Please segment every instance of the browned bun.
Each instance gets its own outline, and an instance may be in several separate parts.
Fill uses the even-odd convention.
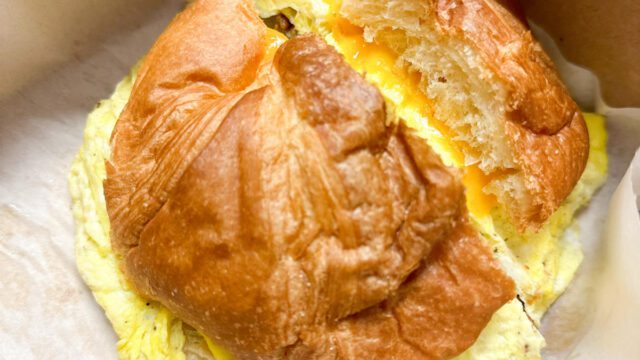
[[[435,116],[451,130],[452,136],[467,146],[461,148],[469,162],[475,162],[493,179],[485,190],[496,195],[521,230],[528,228],[537,229],[558,207],[574,188],[586,165],[589,146],[587,129],[579,108],[571,98],[559,77],[552,62],[534,38],[523,20],[518,15],[514,1],[471,0],[344,0],[339,13],[353,23],[364,28],[369,39],[389,46],[400,59],[422,75],[422,89],[435,105]]]
[[[568,93],[558,75],[552,62],[533,37],[525,22],[513,16],[513,4],[508,4],[512,9],[501,7],[502,1],[466,0],[445,1],[439,0],[437,15],[442,30],[461,37],[475,47],[489,70],[494,72],[507,90],[505,138],[511,143],[516,163],[524,179],[524,185],[529,193],[527,197],[508,206],[513,213],[521,228],[536,227],[547,219],[570,193],[579,179],[587,162],[589,145],[586,125],[578,107]]]
[[[459,354],[472,344],[497,309],[515,296],[514,283],[500,268],[486,245],[467,220],[463,189],[456,173],[445,167],[425,142],[403,126],[388,126],[385,104],[379,92],[346,64],[340,55],[316,36],[301,36],[285,42],[273,57],[267,50],[266,30],[249,2],[243,0],[196,1],[174,20],[143,61],[129,102],[114,128],[104,188],[114,248],[123,257],[122,268],[139,293],[156,300],[240,359],[266,358],[329,359],[392,358],[442,358]]]

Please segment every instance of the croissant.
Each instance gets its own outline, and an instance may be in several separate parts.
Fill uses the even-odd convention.
[[[246,0],[200,0],[192,3],[174,19],[145,57],[110,127],[90,119],[89,136],[107,129],[104,155],[83,149],[72,171],[71,183],[77,222],[81,223],[78,242],[78,267],[125,343],[122,358],[182,358],[194,344],[203,343],[220,359],[448,359],[464,353],[484,355],[482,346],[506,341],[514,359],[536,354],[544,342],[534,325],[568,283],[560,283],[557,266],[572,272],[579,264],[559,239],[578,207],[590,197],[605,176],[588,155],[599,156],[600,142],[590,142],[585,120],[561,83],[550,62],[515,14],[489,1],[433,1],[405,3],[350,0],[324,7],[285,6],[288,1],[257,1],[258,7]],[[157,326],[122,336],[130,318],[169,316],[159,335],[149,335]],[[109,239],[109,247],[91,245],[95,227],[85,224],[103,209],[107,217],[99,226]],[[122,279],[113,291],[123,295],[104,295],[100,271]],[[141,302],[154,311],[131,305],[125,317],[114,307],[116,297],[120,306]],[[426,64],[437,56],[451,64],[445,70]],[[284,31],[289,37],[266,26],[258,11]],[[135,335],[157,340],[146,351]],[[91,267],[86,259],[114,259]],[[92,188],[90,197],[83,193],[86,181]],[[488,31],[488,21],[503,21]],[[502,97],[488,99],[491,90]],[[578,182],[585,167],[586,181]],[[321,17],[318,8],[331,11]]]

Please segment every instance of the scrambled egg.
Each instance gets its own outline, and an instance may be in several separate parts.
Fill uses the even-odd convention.
[[[134,293],[118,268],[118,260],[112,250],[109,235],[109,221],[104,200],[102,183],[106,176],[104,162],[109,155],[109,139],[116,120],[128,99],[133,82],[133,76],[129,76],[118,85],[115,92],[109,100],[100,102],[89,116],[83,145],[72,166],[70,177],[70,190],[73,201],[73,210],[76,221],[76,261],[81,274],[93,293],[97,301],[104,309],[120,340],[117,345],[120,359],[186,359],[182,350],[185,342],[181,321],[175,318],[161,304],[148,302]]]
[[[120,359],[186,359],[188,344],[203,344],[203,358],[222,360],[233,359],[230,354],[176,318],[159,303],[145,300],[134,292],[119,269],[119,260],[112,250],[109,238],[109,225],[102,184],[106,176],[104,162],[109,156],[109,138],[118,117],[129,97],[136,73],[136,68],[119,84],[110,99],[101,101],[89,116],[82,147],[73,164],[69,180],[77,229],[76,240],[76,259],[80,272],[109,319],[120,340],[117,345]],[[523,304],[516,298],[497,311],[474,345],[456,359],[538,359],[545,341],[536,328],[537,323],[548,307],[568,285],[582,259],[580,248],[575,236],[567,236],[564,230],[571,226],[574,213],[585,204],[606,176],[607,161],[604,119],[598,115],[586,114],[591,144],[588,165],[579,183],[565,202],[538,233],[518,234],[515,229],[497,209],[470,208],[473,221],[494,248],[494,252],[506,270],[516,281],[527,307],[527,314],[523,310]],[[391,77],[369,65],[366,78],[380,87],[383,94],[395,107],[397,114],[418,130],[440,153],[448,164],[459,164],[457,156],[438,129],[426,125],[423,113],[408,100],[406,90],[402,90],[402,77]],[[293,12],[290,7],[275,7],[272,0],[258,2],[270,9],[287,11],[299,30],[311,29],[312,22],[299,11]],[[330,7],[322,2],[304,2],[307,13],[326,13]],[[327,40],[348,56],[348,39],[337,39],[324,31]],[[382,63],[394,60],[387,54],[377,52],[376,57]],[[368,65],[351,61],[353,67],[361,71]],[[574,235],[577,231],[574,225],[568,232]],[[483,195],[478,193],[475,202],[479,202]],[[465,180],[467,187],[476,180]]]
[[[105,312],[120,340],[117,345],[120,359],[162,359],[181,360],[185,359],[184,346],[190,336],[192,342],[198,342],[200,335],[193,331],[187,332],[181,321],[173,316],[166,308],[159,303],[145,300],[134,292],[119,269],[119,260],[112,250],[109,235],[110,228],[102,185],[106,175],[104,160],[109,157],[109,139],[116,121],[129,98],[137,69],[133,68],[131,75],[120,82],[111,98],[100,102],[89,116],[82,146],[73,163],[69,180],[71,194],[73,201],[73,211],[76,222],[76,259],[79,270],[84,280],[93,292],[94,296]],[[207,339],[200,339],[200,342],[206,342],[217,360],[229,359],[228,354]]]

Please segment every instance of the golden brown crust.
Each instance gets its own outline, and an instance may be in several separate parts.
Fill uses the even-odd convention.
[[[197,1],[175,20],[146,57],[129,102],[117,124],[112,140],[105,191],[114,247],[123,258],[123,270],[139,292],[164,304],[181,318],[241,358],[323,358],[359,358],[360,353],[381,354],[362,339],[371,335],[377,342],[406,343],[421,350],[413,354],[427,358],[457,354],[470,345],[496,310],[515,295],[513,282],[500,269],[477,233],[467,225],[462,186],[457,176],[445,167],[427,145],[406,129],[387,127],[384,102],[378,91],[353,71],[335,51],[316,37],[299,37],[282,45],[273,61],[264,55],[263,28],[253,13],[243,13],[249,3],[240,1]],[[386,332],[385,323],[379,320],[391,311],[407,332]],[[237,59],[217,59],[207,48],[225,49],[225,55]],[[233,42],[220,28],[234,28]],[[163,72],[155,68],[159,64],[176,67]],[[399,356],[409,350],[397,347]],[[230,84],[215,83],[226,78]]]
[[[360,359],[367,358],[378,359],[389,358],[392,353],[396,359],[445,359],[453,357],[474,343],[478,332],[485,327],[495,309],[499,308],[508,297],[503,289],[511,289],[511,299],[514,293],[512,281],[496,265],[491,252],[469,224],[461,224],[447,241],[443,241],[432,253],[423,268],[419,269],[398,293],[380,305],[351,317],[339,324],[331,334],[339,359]]]
[[[259,64],[264,55],[264,26],[255,15],[251,4],[243,1],[199,1],[190,6],[189,10],[178,15],[149,52],[139,71],[131,97],[137,99],[128,103],[112,133],[111,161],[107,163],[107,178],[105,182],[105,192],[110,194],[106,200],[112,227],[112,236],[119,240],[113,244],[119,252],[136,245],[142,229],[165,201],[186,167],[209,141],[231,107],[239,100],[241,94],[260,84],[256,79]],[[219,36],[233,28],[234,33],[245,41],[240,43],[233,37]],[[218,21],[213,21],[198,14],[216,12]]]
[[[574,118],[567,125],[554,135],[542,135],[536,134],[515,123],[507,123],[506,130],[507,137],[510,141],[515,152],[516,158],[525,175],[525,187],[530,193],[531,204],[525,210],[513,211],[516,215],[516,220],[521,231],[527,227],[535,229],[539,225],[544,223],[571,192],[581,176],[586,164],[589,148],[588,132],[583,118],[580,113],[575,113]]]
[[[495,1],[479,0],[437,0],[437,20],[444,31],[463,37],[476,48],[488,67],[504,82],[508,90],[508,120],[520,124],[537,134],[554,134],[561,130],[574,116],[578,109],[559,78],[551,61],[534,39],[525,25]]]
[[[437,19],[443,30],[453,35],[462,37],[477,50],[488,69],[497,75],[507,89],[506,136],[512,146],[518,168],[522,171],[527,195],[522,198],[514,197],[505,205],[518,223],[520,229],[536,228],[544,222],[570,193],[582,174],[588,157],[588,135],[582,114],[562,83],[551,60],[534,39],[525,24],[504,7],[504,1],[478,0],[432,0],[436,9]]]

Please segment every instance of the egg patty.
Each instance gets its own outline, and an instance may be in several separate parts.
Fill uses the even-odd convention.
[[[99,103],[89,116],[82,146],[73,163],[69,180],[76,226],[76,261],[81,275],[92,291],[96,300],[104,310],[120,340],[117,345],[120,359],[232,359],[230,355],[173,315],[159,303],[145,299],[135,293],[119,268],[119,258],[112,250],[109,235],[109,223],[103,191],[103,182],[106,176],[104,160],[109,158],[109,139],[117,118],[128,101],[138,68],[134,68],[129,76],[120,82],[110,98]],[[496,312],[473,346],[456,359],[538,359],[545,341],[530,318],[539,320],[546,309],[568,285],[583,256],[575,236],[566,236],[565,231],[572,223],[574,212],[585,204],[606,176],[607,159],[604,119],[598,115],[586,114],[590,137],[590,157],[584,174],[572,193],[538,233],[518,234],[497,210],[480,216],[472,213],[473,221],[494,248],[494,252],[510,275],[517,281],[520,293],[536,301],[527,301],[529,315],[524,312],[522,303],[517,298],[506,304]],[[428,139],[433,130],[425,127],[420,132]],[[447,151],[440,151],[444,157],[448,156]],[[408,111],[401,116],[411,116]],[[570,232],[578,231],[574,226]]]

